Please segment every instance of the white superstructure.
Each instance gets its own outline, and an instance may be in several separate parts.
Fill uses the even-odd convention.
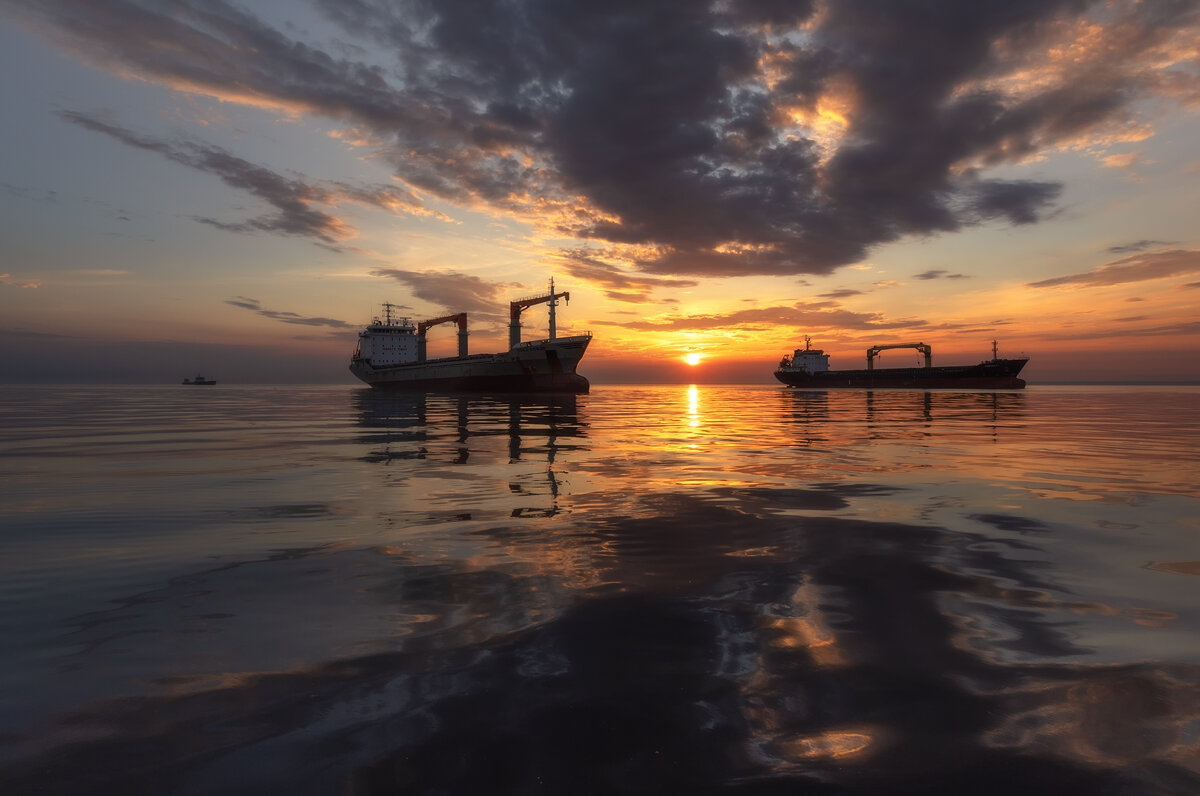
[[[790,358],[785,356],[780,362],[779,370],[801,372],[814,374],[829,371],[829,356],[820,349],[810,349],[810,338],[805,336],[805,349],[795,349],[793,354]]]
[[[358,345],[354,354],[354,359],[368,361],[379,367],[411,363],[418,361],[418,344],[415,325],[407,318],[393,318],[394,305],[386,303],[383,305],[385,313],[383,322],[377,318],[360,333]]]

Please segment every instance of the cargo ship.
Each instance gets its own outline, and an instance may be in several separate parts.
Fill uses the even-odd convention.
[[[407,318],[395,316],[393,304],[384,304],[383,319],[377,318],[361,332],[349,368],[355,376],[373,388],[404,389],[434,392],[559,393],[588,393],[589,381],[575,371],[592,338],[591,333],[558,338],[556,331],[556,308],[560,297],[569,303],[570,292],[555,293],[552,279],[548,293],[510,302],[509,350],[492,354],[468,354],[467,313],[458,313],[413,323]],[[427,359],[427,331],[436,325],[454,322],[458,327],[458,356]],[[532,341],[521,341],[521,312],[542,303],[549,305],[548,339]]]
[[[795,350],[792,355],[783,357],[775,373],[776,378],[789,387],[829,389],[840,388],[948,388],[985,389],[1022,389],[1027,383],[1018,377],[1029,357],[1004,359],[998,357],[996,340],[992,346],[993,358],[974,365],[932,367],[931,347],[923,343],[899,343],[873,346],[867,350],[867,368],[859,370],[829,370],[829,354],[810,347],[811,339],[805,336],[805,348]],[[874,368],[875,358],[882,350],[912,347],[924,354],[924,366],[901,368]]]

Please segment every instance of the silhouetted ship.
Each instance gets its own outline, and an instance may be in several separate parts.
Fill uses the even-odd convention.
[[[823,389],[867,387],[880,388],[949,388],[1024,389],[1026,382],[1018,377],[1029,358],[1000,359],[993,340],[993,358],[974,365],[933,367],[931,363],[931,347],[922,343],[903,343],[874,346],[867,350],[867,368],[859,370],[829,370],[829,355],[818,349],[810,349],[810,338],[805,337],[805,349],[796,349],[791,357],[784,356],[775,372],[776,379],[790,387]],[[914,348],[923,353],[925,358],[924,367],[893,368],[874,368],[874,358],[881,351],[896,348]]]
[[[215,385],[217,381],[205,379],[202,375],[198,375],[193,379],[185,378],[181,383],[185,385]]]
[[[593,337],[589,334],[557,338],[555,309],[560,297],[569,302],[569,292],[556,293],[551,279],[549,293],[510,302],[509,350],[501,353],[469,355],[467,351],[467,313],[460,313],[413,323],[409,319],[393,317],[394,305],[384,304],[384,320],[376,319],[362,331],[350,364],[351,373],[372,387],[432,391],[587,393],[589,381],[575,371]],[[426,332],[431,326],[454,321],[458,326],[458,356],[432,359],[426,358]],[[548,339],[522,342],[520,315],[527,307],[548,303],[549,318]]]

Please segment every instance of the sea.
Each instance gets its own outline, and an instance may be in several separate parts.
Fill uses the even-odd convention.
[[[2,386],[0,392],[0,789],[2,794],[1200,794],[1200,386],[1037,386],[1018,391],[792,390],[769,386],[595,386],[587,396],[499,396],[395,394],[345,386]]]

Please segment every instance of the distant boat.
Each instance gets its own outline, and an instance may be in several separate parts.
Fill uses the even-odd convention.
[[[933,367],[931,363],[931,347],[923,343],[900,343],[874,346],[867,351],[867,368],[858,370],[829,370],[829,355],[819,349],[810,349],[810,339],[805,337],[805,348],[795,350],[791,357],[784,356],[775,372],[776,379],[790,387],[827,389],[863,387],[1001,389],[1022,389],[1027,384],[1017,376],[1028,361],[1028,357],[1005,359],[998,357],[997,343],[993,340],[993,358],[973,365]],[[891,368],[874,368],[874,359],[883,349],[914,348],[924,354],[925,367]]]
[[[209,380],[198,374],[194,379],[189,379],[185,378],[181,383],[185,385],[214,385],[218,382],[214,380]]]

